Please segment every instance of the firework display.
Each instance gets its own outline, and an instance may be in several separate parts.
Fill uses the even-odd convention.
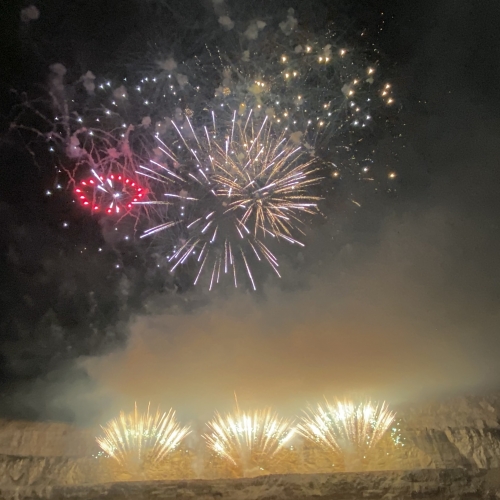
[[[286,37],[283,42],[263,40],[264,48],[256,47],[246,50],[237,64],[229,64],[222,69],[222,85],[215,91],[218,106],[243,110],[250,109],[267,116],[286,130],[301,131],[311,147],[323,146],[334,150],[341,146],[350,145],[363,138],[373,126],[374,114],[383,106],[392,106],[394,102],[390,84],[378,81],[376,63],[369,65],[367,61],[358,61],[356,52],[334,45],[329,36],[304,38],[305,34],[299,32],[296,37]],[[335,136],[335,143],[328,142]]]
[[[150,56],[156,60],[156,70],[149,69],[137,87],[144,97],[143,102],[148,102],[154,114],[160,107],[165,115],[174,116],[175,108],[196,114],[206,107],[226,113],[228,122],[233,110],[243,111],[252,109],[256,114],[265,115],[282,126],[305,132],[311,141],[321,136],[331,138],[334,134],[338,142],[340,132],[350,132],[340,141],[346,144],[356,142],[355,134],[365,134],[372,130],[381,110],[394,107],[396,103],[390,83],[381,79],[380,71],[380,56],[376,46],[366,43],[362,35],[357,40],[345,38],[345,27],[331,23],[323,30],[313,32],[304,28],[291,8],[285,19],[249,20],[242,19],[234,29],[217,38],[216,45],[208,45],[191,60],[177,61],[171,56],[159,60],[156,53]]]
[[[120,214],[132,210],[134,202],[140,202],[144,197],[146,193],[146,189],[140,186],[137,182],[130,178],[120,174],[111,174],[107,176],[98,175],[93,169],[92,171],[93,177],[81,181],[75,188],[75,194],[83,206],[88,208],[93,212],[105,212],[109,214]]]
[[[334,459],[346,463],[359,462],[366,458],[368,453],[373,449],[389,429],[395,418],[395,414],[389,410],[386,404],[375,405],[370,402],[362,403],[354,403],[350,401],[338,401],[332,404],[325,400],[325,404],[318,404],[317,408],[307,410],[297,427],[297,432],[309,440],[317,444],[331,454]]]
[[[79,204],[96,217],[112,219],[105,223],[119,225],[124,217],[135,217],[133,241],[147,252],[152,249],[156,266],[175,274],[183,267],[192,284],[211,290],[222,281],[256,290],[263,273],[257,269],[260,263],[281,278],[279,258],[286,247],[303,247],[310,215],[318,214],[320,202],[334,190],[333,183],[349,177],[377,190],[380,183],[393,182],[397,173],[374,169],[374,129],[397,106],[390,83],[380,78],[379,55],[375,47],[358,47],[344,38],[336,25],[315,33],[302,27],[292,8],[282,18],[249,21],[241,18],[217,36],[217,42],[206,44],[190,57],[162,57],[152,53],[146,69],[139,60],[126,76],[102,78],[89,71],[72,83],[63,64],[51,65],[46,99],[22,102],[12,128],[24,134],[29,148],[40,139],[47,146],[50,158],[55,163],[57,187],[65,182]],[[355,192],[348,199],[361,207]]]
[[[103,435],[97,438],[97,442],[103,451],[118,462],[120,466],[132,473],[141,473],[148,464],[157,464],[166,459],[169,454],[176,449],[181,442],[190,432],[189,427],[183,427],[175,420],[175,412],[171,410],[167,413],[161,413],[159,410],[155,413],[150,412],[149,404],[146,413],[140,413],[136,405],[132,413],[121,412],[117,419],[112,420],[102,427]]]
[[[357,470],[367,468],[372,462],[396,453],[399,448],[406,445],[400,422],[395,422],[395,415],[385,403],[379,404],[369,402],[359,403],[346,400],[320,404],[314,409],[306,410],[296,425],[292,420],[280,416],[270,409],[244,411],[238,406],[230,413],[223,415],[216,413],[213,419],[206,423],[204,432],[195,448],[186,447],[181,450],[179,446],[191,430],[176,422],[173,411],[166,413],[151,413],[148,406],[146,413],[140,413],[136,408],[129,414],[122,413],[103,427],[104,434],[96,439],[102,451],[95,458],[111,457],[120,468],[117,472],[121,477],[150,478],[183,477],[179,465],[190,470],[184,473],[197,477],[190,464],[196,462],[195,455],[205,461],[203,467],[208,477],[219,477],[212,474],[236,477],[247,477],[272,473],[297,473],[303,471]],[[203,442],[209,452],[208,456],[199,448]],[[130,476],[123,476],[125,470]],[[375,450],[382,452],[374,455]]]
[[[165,198],[143,203],[170,205],[177,202],[178,208],[165,213],[167,218],[145,232],[144,237],[174,227],[183,233],[183,243],[168,256],[172,271],[190,260],[195,261],[198,267],[194,284],[198,281],[204,269],[209,273],[209,290],[225,275],[230,275],[234,285],[238,286],[237,262],[240,262],[247,275],[254,291],[256,287],[251,262],[265,262],[279,275],[277,259],[269,247],[268,241],[282,241],[303,246],[294,236],[294,232],[301,232],[302,214],[313,214],[317,212],[317,198],[308,191],[310,185],[320,182],[313,165],[314,159],[304,152],[300,144],[282,132],[276,133],[266,116],[261,120],[254,120],[251,112],[240,118],[235,111],[229,129],[218,128],[215,113],[211,112],[211,127],[203,126],[199,135],[187,116],[182,126],[173,125],[179,136],[183,149],[188,156],[184,163],[177,158],[183,151],[173,152],[161,138],[159,148],[164,153],[163,164],[153,160],[150,168],[141,166],[138,173],[164,185],[166,192],[160,193]]]
[[[250,412],[244,412],[237,408],[235,412],[222,416],[218,413],[213,420],[207,423],[208,432],[203,435],[208,447],[217,455],[228,461],[236,468],[238,475],[245,476],[265,469],[264,467],[273,457],[293,436],[294,430],[290,421],[279,417],[269,409]]]

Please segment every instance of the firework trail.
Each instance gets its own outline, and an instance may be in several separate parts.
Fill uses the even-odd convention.
[[[385,403],[376,406],[370,402],[356,404],[350,401],[338,401],[332,405],[327,400],[323,405],[319,403],[316,409],[310,409],[306,411],[297,427],[297,432],[312,442],[317,444],[336,459],[343,461],[346,467],[363,460],[367,455],[379,442],[390,427],[395,417],[395,413],[390,411]]]
[[[150,236],[174,227],[183,233],[181,244],[167,257],[172,271],[189,260],[195,261],[198,268],[194,284],[198,282],[204,270],[209,273],[209,290],[225,276],[230,274],[237,288],[238,284],[237,262],[241,264],[255,291],[256,285],[251,262],[266,262],[279,277],[279,262],[267,243],[271,240],[304,246],[295,236],[295,232],[303,233],[301,227],[303,215],[317,213],[317,198],[309,192],[309,188],[320,181],[312,158],[304,152],[302,146],[284,133],[276,133],[267,117],[253,120],[252,111],[242,118],[234,112],[229,127],[220,131],[213,111],[210,125],[203,125],[199,134],[187,116],[182,126],[172,123],[179,138],[176,152],[158,137],[165,161],[161,163],[153,160],[149,166],[141,165],[137,173],[164,186],[163,198],[138,203],[181,207],[171,211],[166,219],[146,231],[143,236]],[[184,159],[178,159],[184,153]]]
[[[122,467],[134,473],[139,472],[148,464],[157,464],[166,458],[190,432],[189,427],[183,427],[175,420],[175,412],[171,410],[167,413],[162,413],[158,411],[151,413],[149,404],[146,413],[139,413],[136,404],[133,412],[127,414],[121,411],[119,417],[110,421],[102,429],[104,434],[96,439],[102,450],[117,461]]]
[[[66,69],[60,63],[51,66],[48,95],[31,100],[23,99],[14,107],[10,133],[19,133],[40,169],[47,167],[38,163],[38,158],[44,158],[55,171],[54,186],[57,190],[71,189],[82,207],[94,213],[123,216],[133,212],[137,219],[140,215],[131,202],[144,196],[148,189],[145,181],[140,185],[135,171],[154,142],[154,136],[148,132],[148,120],[141,120],[141,109],[134,94],[130,94],[125,85],[106,80],[98,80],[90,71],[77,81],[67,83],[65,79]],[[50,196],[55,193],[49,188],[45,195]]]
[[[217,413],[212,421],[207,423],[208,431],[203,437],[209,447],[214,453],[230,463],[235,467],[238,475],[247,476],[261,470],[291,438],[295,433],[290,421],[280,418],[269,409],[244,412],[237,408],[233,413],[222,416]]]

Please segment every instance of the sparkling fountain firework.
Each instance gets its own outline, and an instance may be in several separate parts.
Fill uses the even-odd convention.
[[[251,262],[265,262],[280,276],[278,259],[269,247],[268,241],[283,241],[300,246],[305,246],[295,237],[294,232],[304,233],[301,227],[303,214],[316,214],[318,197],[311,194],[309,188],[320,181],[313,164],[315,160],[306,153],[297,138],[275,130],[266,116],[255,120],[251,112],[241,118],[235,111],[229,126],[221,131],[212,112],[210,125],[201,126],[201,133],[197,133],[188,116],[181,126],[171,121],[179,137],[176,154],[159,136],[160,149],[164,155],[164,162],[152,160],[150,166],[140,166],[138,173],[163,186],[163,198],[138,203],[149,205],[163,205],[167,207],[165,219],[145,232],[143,237],[174,228],[181,237],[179,246],[167,257],[173,271],[190,260],[198,266],[194,285],[198,282],[204,270],[209,270],[209,290],[225,275],[231,275],[235,286],[238,286],[237,262],[240,262],[255,291],[256,285]],[[167,208],[176,205],[177,209]]]
[[[102,429],[104,434],[97,438],[97,442],[103,451],[118,462],[120,466],[133,474],[143,474],[148,465],[155,465],[165,460],[170,453],[177,448],[180,443],[190,432],[189,427],[183,427],[175,420],[175,412],[171,410],[167,413],[162,413],[158,410],[154,413],[150,412],[149,404],[146,413],[140,413],[136,405],[132,413],[121,412],[118,418],[111,420]]]
[[[378,443],[389,429],[395,418],[395,413],[390,411],[385,403],[377,405],[370,402],[360,403],[355,403],[351,401],[338,401],[332,405],[326,400],[324,404],[318,404],[316,409],[310,409],[306,411],[297,427],[297,432],[312,442],[317,444],[322,448],[334,459],[343,462],[346,468],[358,467]]]
[[[236,470],[237,475],[244,476],[257,474],[269,467],[270,462],[277,453],[294,436],[294,429],[290,421],[279,417],[269,409],[244,412],[237,408],[233,413],[222,416],[217,413],[212,421],[207,422],[208,432],[202,436],[211,450],[216,454],[231,464]]]

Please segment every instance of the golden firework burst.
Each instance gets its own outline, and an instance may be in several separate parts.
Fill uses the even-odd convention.
[[[127,413],[121,412],[118,418],[112,420],[102,427],[103,435],[96,438],[97,442],[103,451],[118,462],[120,466],[133,475],[144,474],[148,465],[154,466],[163,461],[173,451],[177,448],[180,443],[190,432],[189,427],[183,427],[175,420],[175,413],[172,409],[167,413],[163,413],[158,410],[154,413],[150,412],[149,404],[146,413],[140,413],[135,403],[134,411]]]
[[[260,475],[269,468],[270,462],[276,454],[290,439],[295,432],[289,420],[283,419],[269,409],[259,410],[251,412],[243,412],[238,407],[233,413],[223,416],[217,413],[212,421],[207,423],[208,431],[203,436],[209,448],[214,452],[232,465],[237,475],[244,476]]]
[[[385,403],[378,405],[370,402],[356,403],[349,401],[337,401],[332,404],[325,400],[325,404],[318,404],[316,409],[308,409],[297,427],[297,432],[310,441],[320,446],[335,461],[340,461],[346,469],[359,468],[390,427],[395,417],[395,413],[390,411]]]

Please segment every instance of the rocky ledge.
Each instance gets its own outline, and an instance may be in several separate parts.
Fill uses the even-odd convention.
[[[224,498],[234,500],[303,500],[311,498],[330,500],[407,500],[423,499],[450,500],[498,499],[500,495],[500,469],[480,470],[452,469],[424,469],[424,470],[295,475],[275,475],[241,479],[135,482],[112,483],[93,485],[51,487],[39,490],[21,488],[1,490],[0,500],[26,500],[30,499],[57,500],[67,499],[82,500],[98,499],[115,500],[183,499],[219,500]]]

